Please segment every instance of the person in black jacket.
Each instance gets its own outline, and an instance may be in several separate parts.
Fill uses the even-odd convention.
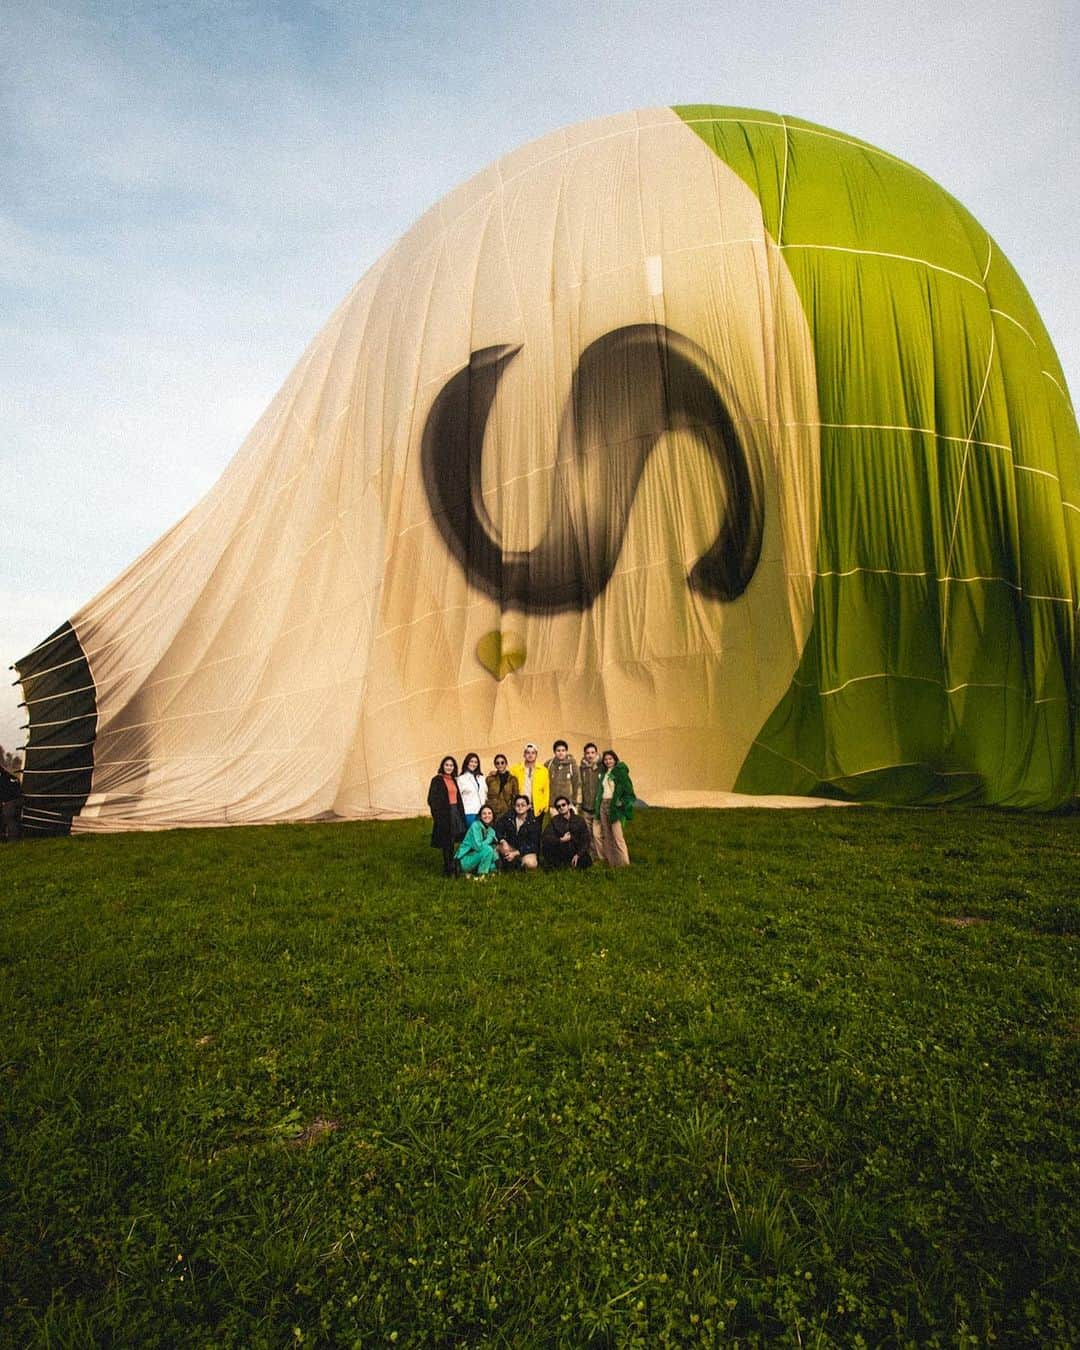
[[[500,866],[503,870],[535,870],[538,865],[539,841],[539,824],[532,811],[529,798],[522,793],[515,798],[513,810],[506,813],[496,822],[497,849]]]
[[[15,841],[21,837],[21,824],[22,791],[19,779],[5,768],[0,765],[0,841]]]
[[[459,869],[453,853],[466,832],[466,825],[457,782],[458,766],[453,756],[448,755],[442,759],[438,773],[431,779],[427,799],[433,822],[430,845],[442,850],[444,863],[443,874],[447,876],[456,876]]]
[[[554,802],[555,811],[542,836],[542,849],[545,866],[553,868],[569,867],[582,870],[591,866],[591,833],[588,825],[581,816],[573,813],[569,799],[561,793]]]

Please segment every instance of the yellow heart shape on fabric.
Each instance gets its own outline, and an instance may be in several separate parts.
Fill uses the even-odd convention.
[[[524,639],[518,634],[511,632],[503,632],[495,630],[482,636],[476,645],[476,656],[481,665],[499,682],[524,665],[526,658]]]

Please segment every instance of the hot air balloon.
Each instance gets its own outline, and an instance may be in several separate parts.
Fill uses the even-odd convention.
[[[1080,437],[1060,366],[1030,297],[992,239],[954,199],[918,170],[861,141],[787,116],[709,106],[643,110],[556,132],[505,157],[436,204],[361,280],[321,331],[213,490],[141,558],[16,665],[29,714],[26,827],[48,832],[418,813],[432,767],[448,748],[511,749],[546,734],[619,746],[646,801],[700,805],[727,791],[1054,808],[1077,794],[1077,608],[1080,601]]]

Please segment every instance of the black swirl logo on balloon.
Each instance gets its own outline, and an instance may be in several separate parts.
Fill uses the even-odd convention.
[[[661,325],[639,324],[616,329],[591,343],[580,358],[559,432],[550,517],[542,538],[530,551],[506,550],[482,500],[481,473],[485,430],[501,376],[521,347],[491,346],[473,353],[468,364],[450,378],[431,406],[422,440],[423,477],[434,519],[450,551],[473,586],[498,601],[502,609],[537,614],[587,610],[606,588],[616,565],[633,500],[650,453],[665,432],[691,431],[708,450],[723,481],[726,509],[712,544],[689,571],[688,585],[699,594],[726,603],[744,592],[759,561],[764,521],[763,487],[757,459],[740,438],[719,387],[722,381],[707,354],[688,338]]]

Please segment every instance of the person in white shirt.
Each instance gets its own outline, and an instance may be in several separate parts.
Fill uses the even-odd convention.
[[[487,784],[481,770],[481,763],[478,755],[474,752],[469,752],[464,757],[461,771],[456,780],[459,790],[467,828],[478,816],[481,807],[487,800]]]

